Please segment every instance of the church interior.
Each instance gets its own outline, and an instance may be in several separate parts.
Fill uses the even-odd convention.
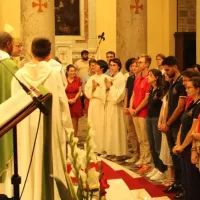
[[[23,51],[18,59],[29,61],[32,59],[31,44],[34,38],[39,37],[45,37],[49,39],[51,43],[51,57],[57,57],[65,72],[68,65],[74,64],[81,58],[83,49],[89,51],[89,59],[106,60],[106,53],[110,51],[116,53],[115,57],[120,59],[122,66],[121,70],[123,74],[127,73],[125,66],[126,61],[132,57],[137,57],[143,54],[148,54],[152,59],[149,69],[157,68],[157,63],[156,59],[158,54],[177,57],[179,64],[179,71],[182,72],[200,63],[200,0],[69,0],[71,3],[68,9],[68,0],[0,0],[0,31],[9,31],[13,38],[17,38],[23,44]],[[138,169],[123,160],[107,159],[99,155],[99,159],[103,161],[110,187],[107,190],[106,200],[163,200],[176,199],[195,200],[200,198],[192,199],[181,197],[174,197],[175,193],[167,193],[163,192],[165,187],[159,182],[155,181],[150,181],[145,175],[138,173]],[[86,141],[87,119],[88,115],[84,113],[79,121],[78,130],[78,148],[83,149]],[[7,188],[0,182],[0,193],[4,193]],[[131,158],[132,154],[129,151],[128,158]],[[60,200],[56,196],[53,200]],[[40,200],[33,198],[29,200]],[[41,199],[47,200],[47,197]]]
[[[80,0],[80,19],[81,25],[80,36],[55,36],[55,27],[54,23],[48,23],[54,20],[54,1],[41,1],[41,3],[47,3],[48,7],[41,7],[42,11],[38,12],[38,7],[32,7],[33,1],[27,1],[19,0],[13,1],[11,5],[10,2],[5,0],[1,0],[0,7],[0,13],[1,17],[0,25],[0,29],[4,30],[5,24],[10,24],[15,30],[14,36],[21,38],[25,38],[24,43],[25,49],[29,47],[27,43],[36,36],[41,35],[49,37],[55,43],[54,52],[62,61],[65,66],[80,57],[80,53],[83,49],[87,49],[91,54],[91,56],[95,54],[99,40],[97,36],[104,32],[106,41],[102,42],[99,50],[100,56],[105,59],[105,55],[107,51],[114,51],[123,63],[131,56],[137,56],[143,53],[147,53],[154,58],[160,52],[166,55],[175,55],[176,40],[182,40],[179,38],[188,38],[183,32],[193,32],[197,34],[193,36],[196,41],[196,63],[199,63],[199,31],[200,27],[198,22],[200,17],[198,12],[199,6],[199,2],[195,0],[188,1],[168,0],[155,0],[152,4],[151,0],[144,0],[136,1],[138,6],[137,10],[130,6],[135,4],[135,1],[131,1],[127,0],[123,1],[112,0],[108,1],[104,0]],[[153,59],[151,68],[156,65],[155,59]],[[8,14],[8,10],[13,10],[12,15]],[[178,46],[177,49],[184,48],[183,46]],[[179,32],[183,33],[179,37]],[[186,11],[186,16],[183,15]],[[189,13],[189,19],[187,15]],[[30,4],[28,8],[28,3]]]

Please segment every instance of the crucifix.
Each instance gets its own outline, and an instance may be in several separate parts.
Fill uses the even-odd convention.
[[[32,7],[34,8],[38,6],[38,12],[43,12],[42,7],[48,8],[46,7],[48,6],[47,3],[48,2],[42,3],[42,0],[38,0],[38,3],[34,2],[32,2]]]
[[[139,11],[139,9],[143,10],[143,4],[140,4],[139,6],[139,1],[141,0],[134,0],[135,4],[131,4],[130,7],[131,9],[135,9],[135,14],[140,14]]]

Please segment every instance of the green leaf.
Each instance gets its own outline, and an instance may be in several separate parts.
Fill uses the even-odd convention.
[[[64,160],[64,155],[62,151],[61,144],[61,142],[59,132],[57,128],[57,134],[59,147],[60,157],[61,155],[61,160],[63,168],[64,174],[65,174],[65,178],[67,186],[68,192],[70,196],[70,199],[68,200],[78,200],[78,198],[74,189],[73,184],[70,177],[69,176],[66,172],[66,168],[65,164],[66,164]]]
[[[55,181],[56,183],[60,198],[62,199],[60,200],[71,200],[75,199],[71,196],[71,194],[69,190],[60,179],[52,175],[50,175]]]

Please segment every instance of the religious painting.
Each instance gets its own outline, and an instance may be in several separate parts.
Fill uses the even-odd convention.
[[[81,35],[80,16],[80,0],[55,0],[55,35],[59,36],[60,35],[68,35],[77,36]]]

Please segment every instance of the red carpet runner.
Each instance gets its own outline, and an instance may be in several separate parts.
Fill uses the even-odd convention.
[[[158,197],[167,196],[171,199],[173,199],[174,194],[166,194],[163,192],[164,186],[156,185],[153,184],[146,179],[142,177],[140,178],[134,178],[122,170],[116,171],[112,169],[109,165],[102,161],[101,160],[102,165],[102,169],[105,177],[109,180],[114,179],[123,179],[123,180],[126,184],[130,190],[139,189],[144,189],[148,192],[151,197]],[[95,167],[97,170],[98,168],[97,164],[92,163],[90,167]],[[71,168],[71,166],[69,165],[67,165],[67,169],[68,173],[70,172]],[[74,183],[75,181],[75,179],[71,179],[73,180]]]

